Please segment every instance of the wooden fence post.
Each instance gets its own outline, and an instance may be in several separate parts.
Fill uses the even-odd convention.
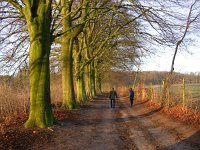
[[[161,91],[160,102],[162,106],[163,106],[165,98],[166,93],[165,92],[165,80],[162,80],[162,87]]]
[[[183,77],[183,83],[182,96],[182,103],[184,109],[185,107],[185,79]]]
[[[170,106],[170,90],[168,86],[166,90],[167,90],[167,105],[169,109]]]
[[[150,83],[150,84],[149,97],[152,102],[153,100],[153,90],[152,83]]]

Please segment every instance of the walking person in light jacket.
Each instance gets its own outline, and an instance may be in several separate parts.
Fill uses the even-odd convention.
[[[111,108],[115,108],[115,100],[117,97],[117,93],[114,89],[113,87],[109,94],[110,102],[110,106]]]

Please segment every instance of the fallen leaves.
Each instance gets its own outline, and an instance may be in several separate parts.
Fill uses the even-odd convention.
[[[200,111],[192,109],[186,108],[182,108],[184,107],[178,105],[170,108],[168,108],[164,107],[160,112],[164,113],[174,118],[176,118],[187,123],[188,124],[195,124],[199,125],[200,123]],[[157,109],[161,107],[159,104],[155,103],[149,101],[149,102],[145,104],[149,107],[147,108],[153,109]]]
[[[7,131],[5,133],[0,135],[0,149],[4,150],[11,149],[27,149],[27,148],[32,146],[33,143],[37,143],[38,145],[49,142],[50,137],[52,134],[46,130],[44,129],[26,129],[18,127],[19,128],[15,128],[7,129]]]

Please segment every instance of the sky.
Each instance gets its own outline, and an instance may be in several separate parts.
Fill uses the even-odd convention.
[[[194,30],[195,28],[195,24],[198,28],[198,25],[194,21],[190,26],[190,27],[183,42],[179,48],[176,57],[175,61],[174,70],[175,72],[188,73],[192,72],[195,73],[200,73],[200,36],[199,31]],[[173,48],[166,47],[165,48],[163,44],[163,47],[153,47],[158,50],[155,51],[157,52],[155,55],[151,55],[151,57],[146,57],[148,58],[143,59],[143,65],[141,65],[141,70],[144,71],[170,71],[173,57],[175,49],[176,44]],[[176,15],[177,13],[182,16],[184,19],[183,21],[179,22],[179,20],[172,20],[175,22],[180,25],[185,25],[189,13],[189,9],[191,5],[192,5],[194,1],[190,0],[192,1],[183,1],[183,3],[185,7],[179,7],[179,5],[172,5],[170,2],[169,5],[174,7],[165,7],[168,9],[173,12],[174,11]],[[200,3],[198,3],[200,2],[196,3],[191,14],[190,19],[193,19],[199,13]],[[184,29],[186,28],[182,27],[179,32],[175,33],[181,37],[182,37]],[[156,7],[156,3],[147,3],[150,5],[155,5]],[[168,6],[167,2],[165,6]],[[153,33],[155,32],[153,31],[149,31]],[[186,52],[186,48],[187,50],[189,52]],[[182,2],[181,0],[178,2]],[[162,52],[158,52],[156,51],[160,51]],[[169,9],[172,8],[172,10]],[[169,20],[171,19],[170,17]],[[187,40],[190,39],[192,40]]]
[[[192,72],[195,73],[200,73],[200,45],[198,46],[190,46],[186,49],[191,53],[189,53],[185,51],[180,51],[180,49],[177,51],[179,51],[176,56],[175,62],[174,69],[175,72],[188,73]],[[145,58],[142,66],[141,65],[141,70],[144,71],[170,71],[171,67],[172,60],[173,56],[174,49],[172,49],[166,52],[160,52],[155,54],[150,57]]]

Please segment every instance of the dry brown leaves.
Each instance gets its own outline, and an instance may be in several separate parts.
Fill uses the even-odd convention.
[[[1,150],[5,150],[10,149],[8,150],[17,149],[26,149],[31,147],[35,145],[39,146],[44,144],[50,142],[53,135],[53,130],[49,130],[48,128],[44,129],[35,128],[27,129],[24,128],[23,125],[27,119],[28,118],[28,114],[22,113],[20,114],[15,114],[0,118],[0,148]],[[80,112],[76,110],[70,111],[71,110],[57,109],[53,109],[54,115],[57,119],[59,121],[67,119],[69,120],[72,119],[76,119]]]
[[[199,125],[200,123],[200,111],[186,108],[184,108],[181,106],[175,106],[171,108],[166,108],[164,107],[161,111],[161,112],[166,114],[172,117],[185,122],[188,124],[194,124]],[[151,109],[157,109],[161,107],[159,104],[155,103],[149,101],[147,104],[147,106]]]

